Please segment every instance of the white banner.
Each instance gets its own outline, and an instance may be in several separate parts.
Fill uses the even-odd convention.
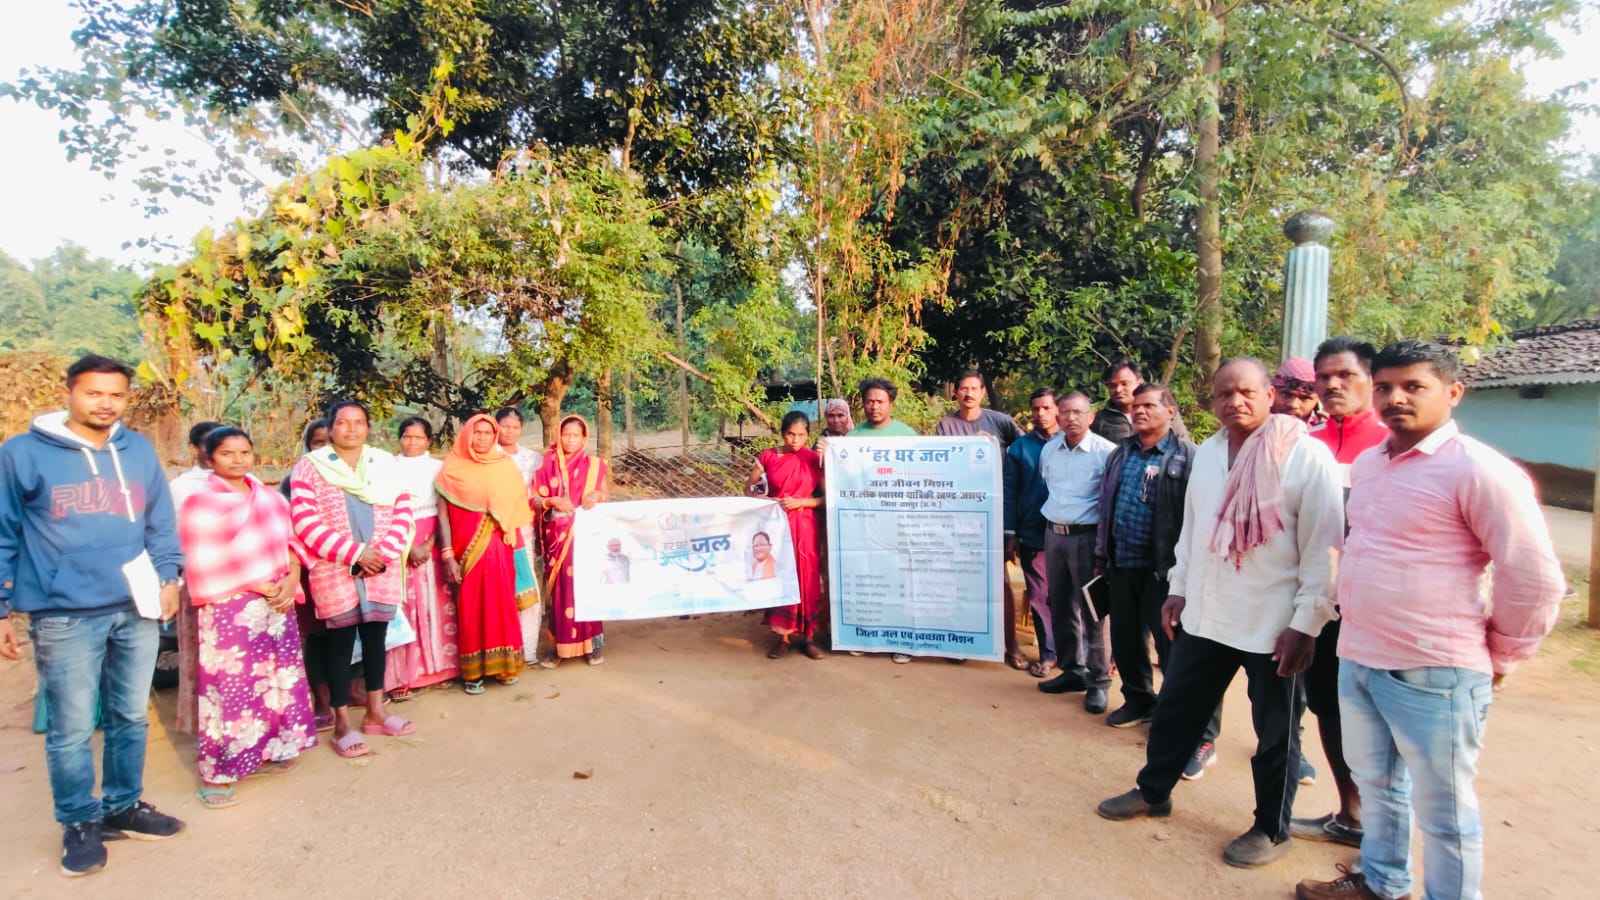
[[[828,562],[834,648],[999,661],[1003,652],[1001,476],[1002,455],[998,443],[988,437],[861,437],[829,439],[825,464]]]
[[[787,516],[775,500],[746,497],[712,497],[604,503],[576,513],[573,552],[575,616],[580,621],[636,619],[769,608],[799,603],[799,589]]]

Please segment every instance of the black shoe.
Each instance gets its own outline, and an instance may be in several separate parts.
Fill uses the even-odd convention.
[[[136,840],[151,841],[164,840],[175,836],[185,828],[184,823],[173,817],[160,813],[151,805],[142,800],[129,808],[105,817],[105,826],[121,831],[128,837]]]
[[[1206,740],[1200,744],[1182,772],[1182,778],[1186,780],[1198,780],[1204,776],[1206,767],[1214,764],[1217,760],[1214,743]]]
[[[1100,714],[1105,712],[1108,707],[1108,698],[1106,690],[1100,687],[1089,687],[1087,691],[1084,702],[1085,710],[1091,714]]]
[[[68,877],[79,877],[100,871],[106,864],[108,856],[102,840],[99,822],[86,822],[64,827],[63,847],[60,865],[61,873]]]
[[[1172,807],[1170,799],[1156,804],[1146,803],[1139,788],[1135,788],[1127,792],[1106,800],[1098,805],[1097,812],[1103,818],[1120,821],[1142,817],[1166,817],[1171,815]]]
[[[1360,827],[1347,825],[1338,821],[1336,814],[1332,813],[1316,818],[1292,818],[1289,826],[1293,837],[1316,841],[1337,843],[1360,849],[1364,829]]]
[[[1041,692],[1053,694],[1069,693],[1086,691],[1088,686],[1083,676],[1072,672],[1063,671],[1056,676],[1043,682],[1038,683],[1037,687]]]
[[[1114,728],[1127,728],[1136,726],[1150,721],[1151,713],[1149,709],[1140,709],[1126,703],[1107,716],[1107,724]]]
[[[1281,857],[1288,852],[1290,840],[1274,843],[1268,835],[1255,827],[1228,844],[1223,855],[1225,862],[1232,866],[1242,868],[1253,868],[1265,865]]]

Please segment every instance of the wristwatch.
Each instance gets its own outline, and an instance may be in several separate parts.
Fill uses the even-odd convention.
[[[180,577],[169,578],[161,581],[159,586],[162,588],[173,586],[182,589],[184,585],[184,580]]]

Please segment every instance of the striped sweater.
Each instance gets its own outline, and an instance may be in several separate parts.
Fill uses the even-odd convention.
[[[360,602],[355,580],[349,572],[367,545],[353,539],[343,491],[327,482],[309,459],[302,458],[291,471],[291,516],[294,533],[313,558],[308,577],[317,618],[328,619],[353,609]],[[371,543],[389,565],[387,571],[365,579],[369,602],[398,607],[404,603],[403,560],[413,536],[413,516],[409,494],[401,493],[392,507],[374,506],[374,533],[378,538]]]

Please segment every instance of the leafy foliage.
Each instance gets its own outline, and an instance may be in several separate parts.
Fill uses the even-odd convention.
[[[273,379],[327,378],[329,389],[365,398],[382,410],[397,403],[434,408],[458,419],[488,405],[517,400],[530,385],[579,370],[614,365],[658,338],[647,312],[652,298],[646,279],[661,272],[661,245],[636,181],[602,157],[526,151],[484,182],[454,181],[434,172],[414,153],[383,146],[332,159],[327,166],[280,187],[264,214],[218,235],[202,234],[188,263],[157,273],[141,298],[164,328],[166,376],[178,381],[242,355]],[[478,327],[487,340],[456,359],[447,350],[464,323]]]
[[[71,358],[91,351],[136,363],[144,357],[143,345],[133,297],[142,279],[130,269],[90,257],[84,248],[68,243],[27,267],[0,252],[0,321],[5,323],[0,333],[0,351],[38,351]]]

